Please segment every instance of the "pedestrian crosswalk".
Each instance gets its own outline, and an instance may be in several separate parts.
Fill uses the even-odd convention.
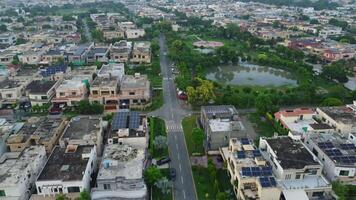
[[[178,123],[178,124],[173,121],[167,121],[166,126],[167,133],[168,132],[175,132],[182,131],[182,127],[181,124]]]

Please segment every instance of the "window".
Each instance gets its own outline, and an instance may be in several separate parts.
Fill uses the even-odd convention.
[[[349,171],[347,170],[340,170],[340,171],[339,175],[342,176],[348,176],[349,175]]]
[[[104,190],[110,190],[111,188],[110,184],[103,184]]]
[[[60,96],[65,96],[65,93],[64,92],[60,92]]]
[[[49,98],[46,96],[41,96],[42,101],[43,100],[47,100]]]
[[[319,192],[313,192],[312,197],[322,197],[324,194],[325,193],[321,191]]]
[[[38,189],[38,193],[42,193],[42,191],[41,187],[38,187],[37,191]]]
[[[301,177],[300,173],[299,175],[298,173],[295,178],[296,179],[300,179]]]
[[[56,188],[54,188],[54,192],[57,193],[58,191],[58,189]]]
[[[129,95],[135,95],[135,92],[129,92]]]
[[[287,180],[291,179],[291,174],[287,174],[285,177],[286,181]]]
[[[76,95],[76,92],[74,92],[70,93],[74,96]]]
[[[0,190],[0,197],[5,197],[6,195],[4,190]]]
[[[7,99],[8,98],[11,98],[12,96],[12,94],[6,94]]]
[[[80,192],[80,188],[78,187],[68,187],[67,190],[68,188],[68,193],[73,193]]]

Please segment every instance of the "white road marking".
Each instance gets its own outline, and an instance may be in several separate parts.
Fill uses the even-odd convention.
[[[178,151],[178,144],[176,142],[176,148]],[[179,155],[179,154],[178,153],[178,155]]]
[[[180,171],[182,171],[182,168],[180,163],[179,166]]]
[[[186,194],[184,189],[183,192],[183,198],[186,199]]]
[[[181,175],[181,180],[182,184],[184,184],[183,177]]]
[[[174,134],[174,137],[177,141],[177,136],[178,135]]]
[[[178,154],[178,160],[180,160],[180,154],[178,152],[177,156]]]

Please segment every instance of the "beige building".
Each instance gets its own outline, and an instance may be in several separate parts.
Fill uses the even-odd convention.
[[[236,196],[236,199],[240,199],[245,200],[249,199],[272,200],[276,200],[280,199],[281,194],[281,190],[273,176],[271,167],[269,167],[267,162],[263,158],[259,150],[254,148],[251,142],[246,138],[239,140],[235,138],[231,138],[229,142],[229,146],[221,148],[220,152],[224,160],[227,164],[227,168],[229,175],[231,184],[233,185],[234,192]]]
[[[20,99],[24,92],[24,88],[26,87],[26,84],[22,82],[16,80],[12,80],[6,79],[0,82],[0,99],[2,102],[3,103],[14,103],[19,99]]]
[[[127,29],[125,32],[126,38],[129,39],[136,39],[144,36],[145,34],[145,30],[143,29]]]
[[[32,106],[37,105],[43,106],[42,105],[50,103],[51,99],[55,96],[55,91],[58,86],[59,86],[60,82],[61,81],[51,81],[37,80],[33,80],[26,88],[26,96],[28,96],[30,100]]]
[[[56,118],[40,117],[42,118],[35,117],[31,117],[16,134],[10,135],[6,142],[6,144],[11,152],[21,152],[26,148],[32,146],[39,145],[43,145],[47,153],[50,153],[56,144],[57,144],[58,140],[62,133],[65,127],[67,122],[60,118]]]
[[[120,91],[119,98],[120,108],[137,108],[141,109],[146,107],[150,105],[151,95],[151,90],[150,83],[147,77],[147,75],[141,75],[138,73],[133,76],[134,75],[127,75],[123,76],[120,87]]]
[[[77,103],[82,100],[85,100],[87,96],[87,90],[88,92],[87,86],[85,82],[81,80],[72,79],[70,80],[64,80],[56,90],[56,96],[52,99],[52,103],[55,104],[63,104],[69,106],[71,106]]]
[[[353,103],[355,104],[337,107],[321,107],[316,109],[316,111],[322,121],[327,124],[334,128],[338,133],[346,136],[347,135],[351,133],[356,133],[356,102]]]
[[[132,53],[131,62],[134,63],[140,64],[145,63],[151,63],[151,51],[150,42],[146,42],[147,41],[143,42],[135,42],[134,45]]]
[[[108,29],[103,29],[102,32],[103,32],[103,36],[106,40],[110,40],[114,39],[123,38],[125,37],[125,31],[121,29],[115,28],[112,30],[110,28]]]
[[[119,93],[118,89],[119,79],[116,77],[108,76],[110,77],[96,77],[96,78],[90,88],[90,92],[89,99],[90,102],[96,102],[104,105],[106,111],[107,110],[116,110],[118,107],[118,93]]]
[[[116,42],[111,48],[110,51],[110,58],[112,61],[119,62],[128,62],[131,56],[132,48],[132,42],[129,42],[125,40],[121,40],[123,41]]]

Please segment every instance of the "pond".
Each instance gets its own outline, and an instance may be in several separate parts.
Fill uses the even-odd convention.
[[[246,63],[240,63],[236,66],[221,66],[214,69],[209,70],[206,75],[206,78],[223,84],[237,85],[239,86],[243,85],[260,86],[293,86],[297,85],[297,81],[293,79],[291,74],[283,70],[269,67],[262,66]]]

